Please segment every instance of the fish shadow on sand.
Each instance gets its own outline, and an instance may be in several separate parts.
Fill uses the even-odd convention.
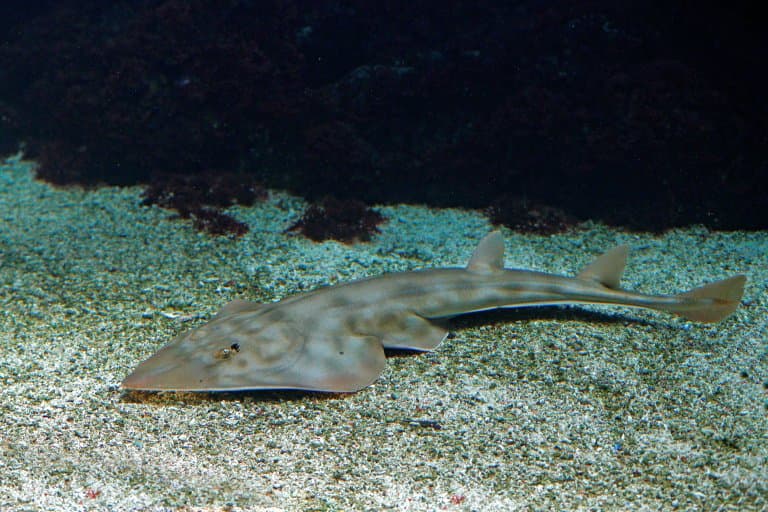
[[[597,325],[610,325],[631,323],[635,325],[659,327],[665,324],[669,325],[670,321],[661,317],[657,319],[647,319],[637,316],[631,311],[618,311],[606,312],[585,309],[581,306],[562,305],[564,306],[541,306],[526,308],[490,310],[462,315],[451,319],[450,324],[451,332],[455,334],[462,329],[475,328],[483,326],[493,326],[503,324],[512,324],[537,320],[548,320],[560,322],[577,321]]]

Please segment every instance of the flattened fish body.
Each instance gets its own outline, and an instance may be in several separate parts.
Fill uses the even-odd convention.
[[[401,348],[425,351],[435,349],[448,333],[439,319],[469,312],[495,308],[568,303],[611,304],[662,310],[704,322],[719,321],[738,306],[745,280],[744,276],[737,276],[681,294],[669,296],[650,296],[617,289],[627,252],[624,246],[604,254],[574,278],[529,271],[503,269],[503,241],[497,231],[483,239],[466,268],[437,269],[390,274],[318,290],[271,304],[253,304],[238,300],[229,304],[207,324],[179,336],[139,366],[121,383],[125,389],[203,391],[258,389],[298,389],[343,392],[356,391],[372,383],[383,371],[385,364],[384,348]]]

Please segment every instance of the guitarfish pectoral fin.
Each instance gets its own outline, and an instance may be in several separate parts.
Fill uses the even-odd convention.
[[[303,352],[291,367],[285,369],[286,374],[281,377],[276,375],[277,387],[332,392],[354,392],[371,385],[385,369],[386,359],[381,340],[373,336],[345,335],[326,339],[320,338],[309,338]]]

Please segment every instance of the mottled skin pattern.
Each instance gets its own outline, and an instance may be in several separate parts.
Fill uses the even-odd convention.
[[[529,271],[503,269],[503,240],[497,231],[482,240],[466,268],[452,268],[388,274],[301,294],[273,304],[256,304],[240,301],[231,302],[207,324],[179,336],[138,367],[122,384],[125,389],[204,391],[258,389],[298,389],[343,392],[356,391],[372,383],[383,371],[385,364],[384,348],[399,348],[426,351],[435,349],[448,333],[438,320],[464,313],[495,308],[568,303],[610,304],[653,309],[677,314],[696,321],[711,322],[720,320],[735,310],[743,292],[745,276],[736,276],[681,294],[669,296],[650,296],[618,289],[618,282],[626,261],[627,249],[622,246],[604,254],[574,278]]]

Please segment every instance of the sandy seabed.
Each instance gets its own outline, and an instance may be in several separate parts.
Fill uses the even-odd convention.
[[[628,233],[589,223],[565,234],[545,237],[505,233],[507,266],[571,275],[604,250],[623,242],[633,247],[623,287],[649,293],[673,293],[740,272],[749,276],[742,308],[722,324],[702,325],[648,311],[601,307],[528,308],[465,316],[452,321],[452,335],[432,354],[389,357],[387,369],[375,384],[355,394],[262,392],[216,394],[124,393],[118,383],[137,365],[176,334],[204,322],[229,300],[273,301],[320,286],[393,271],[464,264],[481,237],[493,228],[479,212],[400,206],[378,208],[389,219],[372,242],[348,246],[336,242],[316,243],[285,232],[305,207],[300,199],[275,191],[267,202],[228,211],[252,227],[242,239],[207,236],[165,210],[140,206],[140,188],[57,189],[33,180],[33,164],[11,158],[0,166],[0,504],[1,510],[581,510],[765,510],[768,506],[768,232],[713,232],[697,227],[657,235]]]

